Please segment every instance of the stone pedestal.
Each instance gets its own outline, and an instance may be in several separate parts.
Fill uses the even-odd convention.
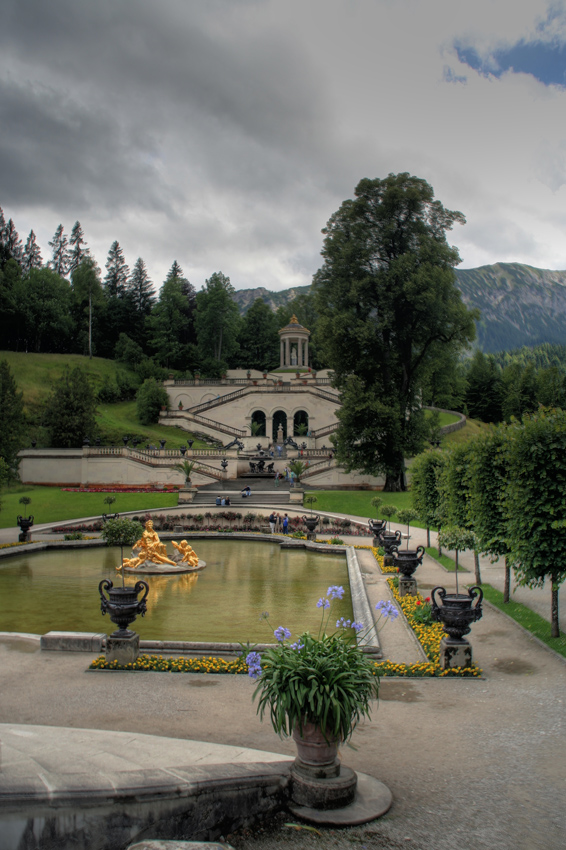
[[[464,639],[458,641],[452,640],[448,637],[442,637],[440,644],[440,652],[439,661],[441,669],[450,669],[456,667],[470,667],[472,664],[472,648],[468,641]]]
[[[333,764],[326,766],[309,765],[296,758],[291,770],[291,800],[297,805],[322,810],[342,808],[353,802],[356,793],[357,777],[354,771],[349,768],[341,766],[337,758]]]
[[[22,543],[31,543],[32,541],[32,536],[31,532],[21,532],[18,537],[19,542]]]
[[[311,532],[307,531],[306,538],[307,536],[307,540],[316,542],[316,532]]]
[[[400,574],[398,588],[400,597],[407,596],[417,596],[417,584],[416,579],[410,577],[406,577]]]
[[[139,656],[140,640],[139,635],[134,632],[130,632],[126,636],[122,637],[109,636],[106,641],[106,650],[105,654],[107,663],[115,661],[122,666],[135,662]]]
[[[385,567],[389,567],[394,566],[394,559],[392,555],[388,555],[386,553],[383,557],[383,566]]]
[[[289,490],[289,502],[294,503],[303,504],[303,500],[304,492],[301,488],[296,487]]]
[[[379,549],[381,547],[381,543],[379,539],[380,538],[374,537],[372,542],[372,546],[375,548]]]
[[[189,503],[193,501],[198,490],[199,489],[195,486],[182,487],[178,492],[178,503],[181,504],[185,503]]]

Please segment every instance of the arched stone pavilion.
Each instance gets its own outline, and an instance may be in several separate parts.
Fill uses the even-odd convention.
[[[308,367],[308,347],[310,331],[299,323],[297,317],[293,315],[288,325],[283,328],[278,332],[280,336],[280,369],[294,367],[301,368]]]

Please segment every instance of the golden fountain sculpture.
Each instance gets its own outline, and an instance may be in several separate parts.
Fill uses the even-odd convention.
[[[173,561],[168,557],[165,544],[161,542],[159,537],[153,526],[153,522],[149,519],[145,525],[145,529],[141,537],[133,546],[133,558],[123,558],[122,567],[128,571],[138,570],[140,572],[163,572],[167,573],[186,572],[202,569],[207,565],[200,560],[188,542],[184,540],[179,543],[172,541],[172,545],[176,550]]]

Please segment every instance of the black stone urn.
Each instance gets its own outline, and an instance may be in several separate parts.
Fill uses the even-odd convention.
[[[314,533],[317,526],[319,522],[320,518],[317,514],[307,516],[303,516],[302,519],[303,523],[305,524],[307,528],[309,533]]]
[[[188,448],[184,445],[180,446],[180,452],[182,456],[185,456],[187,449]]]
[[[163,440],[160,440],[160,447],[163,451],[165,445],[167,441],[165,439],[161,439]]]
[[[420,546],[415,550],[407,549],[403,550],[399,550],[398,546],[391,547],[391,553],[393,557],[393,565],[398,569],[399,573],[403,575],[407,578],[411,577],[417,568],[422,562],[425,551],[424,547]]]
[[[468,645],[468,641],[462,637],[471,631],[471,624],[481,618],[483,613],[482,609],[483,591],[479,586],[470,587],[467,594],[459,593],[449,594],[442,586],[436,586],[431,593],[431,613],[434,620],[442,623],[443,629],[448,636],[450,644]],[[442,603],[439,605],[436,597],[437,593]],[[477,597],[477,603],[473,604]]]
[[[27,517],[18,516],[17,523],[20,528],[19,542],[25,542],[28,538],[30,528],[34,525],[34,518],[32,514],[31,516]]]
[[[381,531],[385,531],[387,520],[378,520],[368,519],[368,525],[370,530],[374,537],[378,537]]]
[[[398,546],[401,542],[401,531],[399,530],[393,532],[384,529],[378,533],[378,537],[380,544],[385,549],[385,555],[391,557],[393,548]]]
[[[99,592],[101,599],[101,610],[103,615],[109,613],[111,621],[119,627],[111,636],[115,638],[127,638],[135,633],[127,628],[136,618],[138,614],[144,616],[147,609],[146,600],[149,590],[149,584],[142,580],[138,580],[134,587],[130,586],[122,587],[114,587],[110,580],[104,579],[99,584]],[[143,589],[145,593],[139,600],[138,595]],[[104,590],[108,591],[108,596],[104,595]]]

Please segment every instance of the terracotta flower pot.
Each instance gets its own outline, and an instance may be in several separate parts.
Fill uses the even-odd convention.
[[[293,738],[296,744],[299,760],[305,764],[320,767],[334,764],[337,754],[339,740],[328,735],[328,741],[319,725],[305,721],[302,728],[302,734],[297,726],[293,732]]]

